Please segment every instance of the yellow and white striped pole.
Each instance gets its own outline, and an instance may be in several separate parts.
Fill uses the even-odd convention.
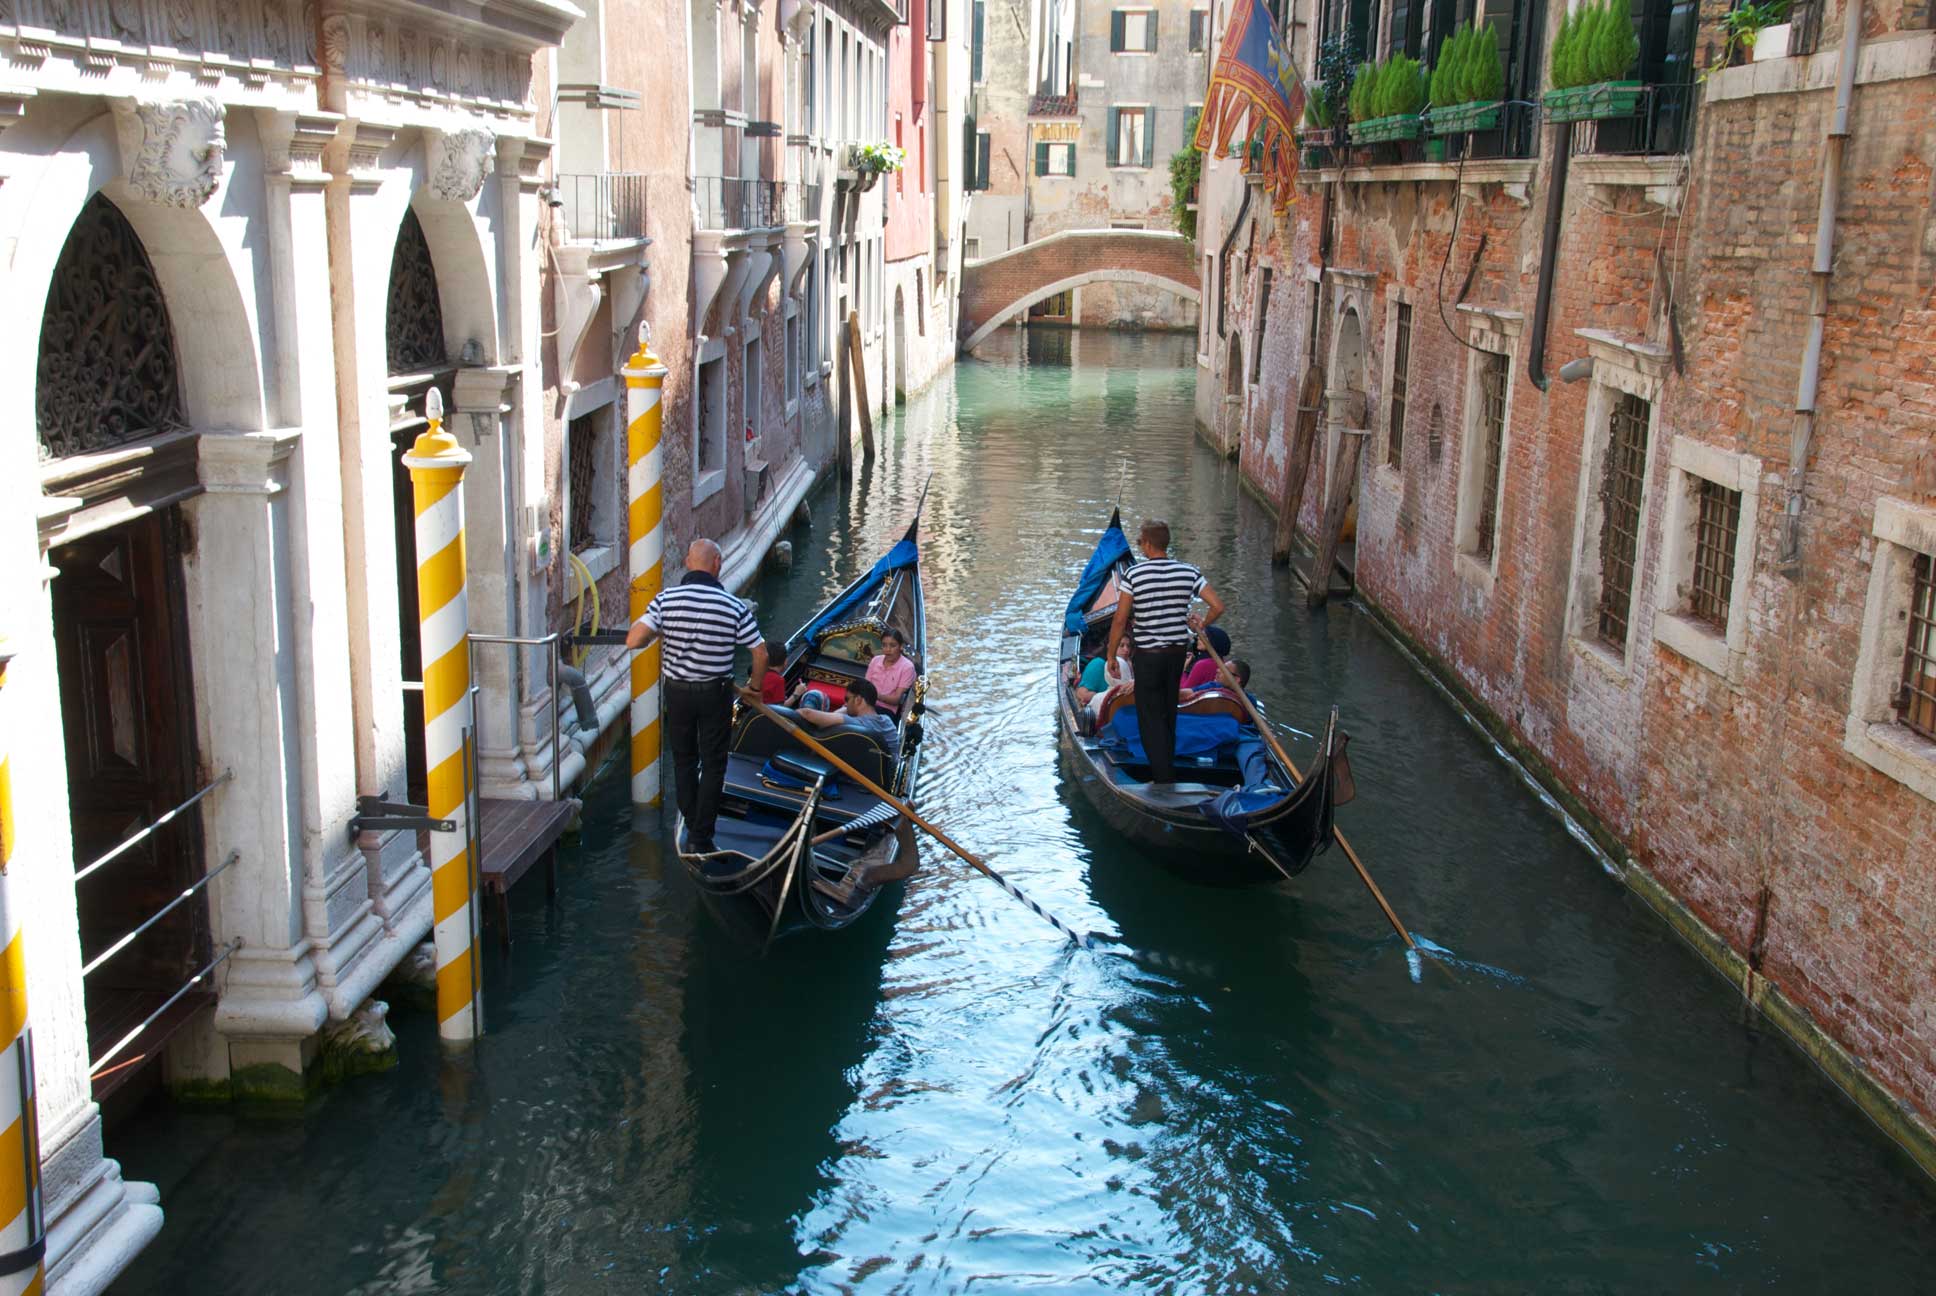
[[[5,943],[0,955],[0,1085],[0,1222],[0,1295],[39,1294],[43,1289],[45,1237],[40,1180],[38,1127],[28,1015],[22,918],[13,894],[11,871],[15,842],[8,739],[10,734],[4,711],[0,709],[0,939]],[[0,692],[4,686],[12,648],[0,640]]]
[[[663,587],[662,392],[668,370],[650,349],[650,326],[641,322],[638,348],[622,370],[627,387],[628,517],[630,590],[629,619],[635,623]],[[655,806],[660,802],[660,689],[661,649],[658,640],[634,654],[631,664],[631,701],[630,716],[632,799],[635,808]]]
[[[440,1038],[448,1042],[468,1041],[480,1033],[475,971],[476,911],[468,826],[468,756],[465,740],[472,719],[462,482],[471,457],[442,426],[442,397],[434,388],[425,399],[429,425],[403,458],[414,487],[428,812],[431,818],[453,820],[457,831],[431,833],[436,999]]]

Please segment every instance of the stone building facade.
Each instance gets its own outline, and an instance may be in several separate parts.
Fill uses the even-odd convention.
[[[1034,5],[988,0],[983,17],[976,129],[988,136],[988,171],[969,228],[971,258],[994,257],[1023,244],[1068,230],[1177,228],[1169,177],[1170,158],[1186,146],[1186,126],[1202,102],[1210,49],[1210,8],[1197,0],[1153,0],[1149,3]],[[1196,303],[1147,285],[1102,282],[1085,286],[1035,308],[1033,317],[1105,327],[1194,328]]]
[[[1936,395],[1929,360],[1936,337],[1935,34],[1923,9],[1851,0],[1796,7],[1785,46],[1768,33],[1761,60],[1724,64],[1720,4],[1688,10],[1644,0],[1634,8],[1643,36],[1685,22],[1634,118],[1507,128],[1452,144],[1454,161],[1432,161],[1385,146],[1307,159],[1293,207],[1281,214],[1225,160],[1211,164],[1204,188],[1198,418],[1201,434],[1239,460],[1244,485],[1279,510],[1300,490],[1299,530],[1314,536],[1327,503],[1351,492],[1357,588],[1593,830],[1627,879],[1918,1158],[1936,1168],[1936,988],[1922,938],[1936,918],[1926,867],[1936,852]],[[1523,84],[1536,99],[1563,6],[1520,4],[1506,31],[1538,55]],[[1293,481],[1300,386],[1315,361],[1324,383],[1307,472]],[[1330,14],[1293,5],[1299,66],[1307,69]],[[1407,48],[1386,17],[1374,49]]]

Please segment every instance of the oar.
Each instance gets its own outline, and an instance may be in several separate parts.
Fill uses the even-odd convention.
[[[1064,934],[1079,947],[1086,950],[1093,948],[1090,938],[1076,931],[1032,900],[990,866],[955,842],[950,837],[903,802],[873,782],[798,726],[771,709],[752,690],[741,690],[741,699],[772,720],[863,788],[892,807],[954,854],[975,868]]]
[[[1333,835],[1389,922],[1410,950],[1417,952],[1417,945],[1343,834],[1334,822]],[[1238,700],[1258,730],[1270,745],[1278,758],[1294,777],[1302,781],[1302,776],[1271,728],[1258,713],[1244,688],[1240,687],[1235,690]],[[1220,676],[1225,663],[1208,640],[1207,634],[1200,630],[1198,634],[1200,644],[1215,663]]]

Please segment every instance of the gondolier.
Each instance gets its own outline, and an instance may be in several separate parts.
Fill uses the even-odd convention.
[[[710,852],[726,769],[733,702],[732,670],[736,646],[751,649],[750,685],[757,690],[767,672],[768,650],[749,606],[723,588],[718,578],[722,559],[720,549],[710,538],[693,540],[685,559],[687,572],[680,584],[657,594],[627,634],[627,648],[642,649],[658,638],[663,641],[664,725],[674,767],[677,805],[686,826],[690,849],[696,853]]]
[[[1130,658],[1134,683],[1133,697],[1140,740],[1148,759],[1151,783],[1174,783],[1173,763],[1178,697],[1188,647],[1195,641],[1197,629],[1221,617],[1226,607],[1196,567],[1168,556],[1170,529],[1166,521],[1146,520],[1139,533],[1139,546],[1145,559],[1123,571],[1106,657],[1113,660],[1127,634],[1132,648]],[[1190,609],[1200,596],[1209,611],[1200,616]]]

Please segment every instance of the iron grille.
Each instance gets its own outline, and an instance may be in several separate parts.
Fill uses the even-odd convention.
[[[1602,505],[1601,570],[1598,628],[1601,639],[1623,654],[1627,637],[1644,484],[1649,414],[1648,402],[1624,392],[1616,399],[1610,417],[1608,449],[1600,496]]]
[[[574,418],[569,425],[568,452],[568,485],[570,504],[569,534],[572,552],[581,552],[600,543],[595,531],[597,421],[606,411],[601,410]]]
[[[96,193],[76,220],[55,266],[42,317],[35,396],[36,421],[43,456],[55,458],[102,450],[147,436],[187,428],[172,327],[160,286],[136,232],[112,202]]]
[[[1481,487],[1481,503],[1475,549],[1479,556],[1489,561],[1493,555],[1500,487],[1507,388],[1507,356],[1487,351],[1481,361],[1481,385],[1480,430],[1484,440],[1484,460]]]
[[[1444,418],[1442,405],[1436,401],[1432,406],[1428,420],[1428,457],[1434,465],[1442,460]]]
[[[390,373],[410,373],[444,367],[448,361],[436,272],[427,239],[415,212],[406,208],[393,255],[387,306],[387,353]]]
[[[1697,487],[1698,513],[1690,609],[1694,616],[1724,631],[1731,606],[1732,579],[1742,493],[1702,479]]]
[[[1393,349],[1393,367],[1390,421],[1388,432],[1388,463],[1394,468],[1402,468],[1403,436],[1406,414],[1410,339],[1412,310],[1410,304],[1400,303],[1397,308]]]
[[[1898,701],[1898,712],[1902,723],[1924,737],[1936,740],[1936,558],[1920,553],[1915,560],[1903,681]]]

